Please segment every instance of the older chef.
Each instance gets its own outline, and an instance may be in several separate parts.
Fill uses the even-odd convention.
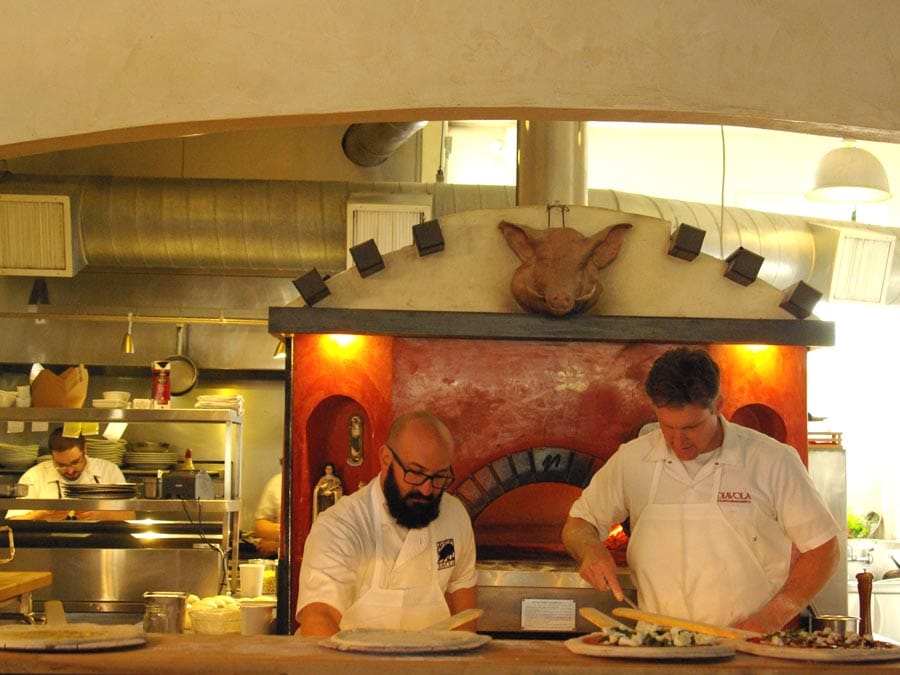
[[[63,435],[63,428],[59,427],[51,431],[48,442],[52,460],[42,462],[30,468],[20,477],[19,482],[28,486],[27,499],[55,499],[64,497],[63,490],[64,485],[85,484],[121,484],[127,483],[120,469],[114,464],[106,460],[87,456],[84,436],[68,437]],[[134,511],[73,511],[62,508],[47,510],[11,510],[7,512],[6,520],[52,520],[73,519],[96,520],[119,520],[134,518]]]
[[[642,609],[703,622],[765,632],[777,631],[800,612],[832,576],[839,559],[838,526],[811,481],[795,449],[758,432],[724,420],[718,366],[705,351],[679,348],[664,353],[652,366],[644,386],[657,415],[660,428],[623,445],[597,473],[572,506],[563,531],[563,543],[580,565],[580,575],[600,590],[610,589],[618,600],[623,599],[614,561],[602,543],[611,525],[630,516],[632,531],[627,554]]]
[[[301,635],[328,636],[342,629],[357,627],[418,629],[476,605],[475,543],[469,516],[459,500],[444,492],[455,479],[451,465],[453,441],[448,428],[435,416],[423,410],[400,416],[392,425],[385,444],[379,449],[380,475],[358,491],[337,501],[317,518],[306,541],[300,574],[297,613]]]

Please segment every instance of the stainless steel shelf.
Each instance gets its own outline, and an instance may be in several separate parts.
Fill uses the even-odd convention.
[[[150,422],[169,423],[179,422],[186,423],[227,423],[242,424],[242,416],[232,409],[199,409],[195,408],[177,409],[157,409],[151,410],[137,409],[73,408],[13,408],[0,408],[0,421],[47,422],[123,422],[146,423]]]
[[[115,510],[164,512],[175,511],[181,512],[186,507],[193,513],[200,512],[214,514],[231,513],[240,511],[240,500],[235,500],[145,499],[141,498],[121,499],[38,499],[16,498],[0,498],[0,509],[53,510]]]

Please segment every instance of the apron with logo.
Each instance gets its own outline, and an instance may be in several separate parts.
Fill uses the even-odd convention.
[[[450,616],[449,608],[438,582],[437,552],[431,524],[426,528],[409,530],[386,581],[382,587],[384,572],[390,562],[385,559],[383,551],[382,516],[383,510],[380,491],[373,489],[371,493],[372,497],[376,536],[375,561],[371,587],[351,605],[343,615],[340,625],[342,630],[356,627],[417,630]]]
[[[684,504],[657,504],[655,499],[664,463],[660,460],[654,470],[648,502],[630,538],[627,557],[639,594],[639,604],[643,610],[723,626],[731,625],[753,613],[773,596],[780,585],[769,579],[749,546],[728,521],[717,504],[723,464],[715,462],[712,494],[707,502]],[[754,504],[748,504],[747,508],[758,509]]]

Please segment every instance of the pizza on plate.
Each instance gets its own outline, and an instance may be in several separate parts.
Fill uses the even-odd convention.
[[[755,638],[748,638],[748,642],[769,646],[807,648],[812,649],[854,649],[867,650],[900,649],[897,645],[877,640],[851,632],[842,635],[829,628],[812,631],[802,629],[793,629],[779,631]]]
[[[711,645],[719,643],[716,637],[675,627],[663,627],[653,624],[639,622],[634,629],[623,627],[607,627],[584,638],[584,643],[605,646],[648,647],[687,647]]]

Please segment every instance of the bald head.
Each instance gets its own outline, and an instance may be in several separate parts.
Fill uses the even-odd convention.
[[[427,411],[415,411],[400,416],[394,421],[388,434],[386,445],[393,449],[406,465],[414,466],[428,474],[444,470],[451,465],[454,446],[453,438],[448,428],[439,418]],[[383,474],[387,471],[391,462],[391,454],[385,446],[382,461]]]

